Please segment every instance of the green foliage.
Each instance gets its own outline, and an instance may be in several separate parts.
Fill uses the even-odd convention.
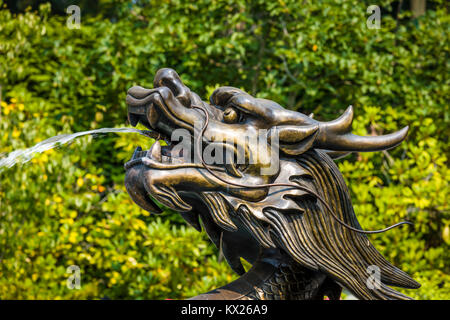
[[[313,112],[319,120],[330,120],[341,114],[350,103],[355,107],[354,131],[359,134],[382,134],[410,125],[409,138],[397,148],[384,152],[353,155],[338,162],[351,190],[357,216],[365,229],[376,229],[407,218],[416,224],[414,229],[400,228],[370,238],[389,260],[409,273],[424,286],[418,290],[404,290],[417,299],[446,299],[450,298],[449,273],[450,218],[448,204],[449,48],[449,16],[443,2],[439,2],[422,17],[413,20],[408,12],[401,12],[397,19],[386,13],[395,11],[391,1],[382,1],[381,29],[368,29],[366,8],[371,3],[363,1],[247,1],[243,0],[189,1],[135,1],[109,0],[99,2],[99,15],[81,15],[81,29],[67,29],[65,16],[52,15],[49,5],[42,5],[39,11],[13,15],[5,8],[0,10],[0,81],[4,101],[0,108],[0,154],[33,145],[56,134],[123,125],[126,121],[125,95],[128,88],[137,84],[150,87],[156,70],[164,66],[176,69],[188,86],[205,98],[217,85],[232,85],[307,114]],[[227,283],[236,277],[223,262],[218,262],[218,252],[204,236],[184,224],[176,213],[165,211],[161,219],[149,216],[130,201],[123,185],[123,165],[136,145],[148,146],[149,140],[132,134],[79,139],[71,145],[44,153],[22,166],[16,166],[0,172],[0,298],[155,298],[185,298]],[[68,290],[66,267],[79,264],[82,272],[81,290]]]

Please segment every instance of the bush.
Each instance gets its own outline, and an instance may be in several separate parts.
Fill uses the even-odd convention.
[[[399,228],[370,238],[376,247],[391,261],[423,284],[419,290],[402,290],[413,297],[420,299],[446,299],[450,298],[449,269],[450,218],[448,204],[448,102],[449,94],[448,67],[449,19],[445,5],[439,2],[418,19],[412,19],[406,10],[396,17],[391,1],[382,1],[381,30],[371,30],[366,27],[368,1],[207,1],[135,2],[105,0],[107,11],[81,17],[81,29],[66,28],[66,17],[52,14],[49,5],[42,5],[38,11],[13,14],[4,6],[0,11],[0,83],[4,97],[0,112],[0,153],[6,153],[29,146],[57,134],[124,125],[126,121],[125,95],[128,88],[137,84],[150,87],[156,70],[164,66],[177,69],[186,84],[205,97],[218,85],[232,85],[307,114],[313,112],[318,120],[330,120],[341,114],[350,103],[355,109],[354,131],[359,134],[379,134],[410,126],[408,139],[395,149],[384,152],[353,155],[338,162],[351,191],[357,216],[365,229],[375,229],[405,219],[415,222],[415,229]],[[166,210],[160,219],[151,217],[132,203],[123,186],[123,165],[137,144],[148,146],[149,140],[131,134],[81,138],[71,145],[43,153],[24,165],[1,170],[0,177],[0,299],[111,298],[185,298],[224,284],[236,278],[204,235],[186,227],[176,213]],[[73,264],[81,267],[81,290],[71,290],[66,287],[66,268]]]

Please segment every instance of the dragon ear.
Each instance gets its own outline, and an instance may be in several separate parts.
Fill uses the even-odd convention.
[[[314,124],[305,126],[292,125],[288,125],[276,126],[270,129],[268,136],[269,143],[275,142],[274,137],[278,136],[279,149],[286,154],[294,156],[299,155],[311,148],[313,144],[319,128],[318,124]]]

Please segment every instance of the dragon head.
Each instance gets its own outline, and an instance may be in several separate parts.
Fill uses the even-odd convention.
[[[301,113],[285,109],[273,101],[257,98],[239,89],[231,87],[221,87],[215,90],[207,103],[185,85],[174,70],[166,68],[158,71],[155,77],[153,90],[137,86],[129,89],[127,96],[128,114],[131,125],[143,124],[158,138],[149,150],[136,149],[130,161],[125,164],[126,172],[125,185],[130,196],[140,207],[153,213],[162,212],[154,200],[180,213],[186,221],[201,231],[200,219],[212,242],[221,248],[227,261],[233,269],[241,275],[244,271],[239,258],[243,257],[250,262],[254,261],[260,248],[280,247],[308,268],[324,270],[340,283],[348,287],[361,297],[365,296],[345,281],[345,277],[324,266],[309,250],[302,248],[311,246],[310,241],[295,236],[299,231],[295,221],[286,220],[287,216],[292,217],[298,214],[305,224],[314,227],[316,231],[362,243],[362,247],[367,247],[366,235],[352,233],[336,223],[305,189],[289,188],[281,184],[294,183],[304,186],[325,197],[341,219],[354,226],[359,228],[352,209],[338,203],[343,201],[341,192],[346,193],[345,185],[331,159],[353,151],[373,151],[389,149],[399,144],[406,136],[408,128],[383,136],[358,136],[351,133],[353,110],[350,106],[342,116],[332,122],[321,122]],[[306,205],[315,208],[330,224],[325,226],[317,221],[306,221]],[[388,278],[387,282],[405,286],[409,285],[400,270],[393,268],[397,281]],[[162,146],[158,140],[166,140],[166,145]],[[331,192],[336,198],[326,196]]]

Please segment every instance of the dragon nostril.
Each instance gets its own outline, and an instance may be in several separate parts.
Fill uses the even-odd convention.
[[[176,98],[186,107],[191,107],[191,97],[189,88],[184,85],[179,76],[173,69],[165,68],[158,71],[155,77],[154,84],[155,87],[159,87],[164,86],[170,89]]]
[[[191,92],[188,87],[185,86],[181,80],[180,77],[174,70],[165,68],[161,70],[156,74],[154,84],[155,87],[166,87],[170,89],[175,97],[180,101],[182,105],[188,108],[191,106]]]
[[[175,97],[186,107],[190,107],[191,105],[191,101],[189,93],[185,90],[183,90],[183,92]]]

